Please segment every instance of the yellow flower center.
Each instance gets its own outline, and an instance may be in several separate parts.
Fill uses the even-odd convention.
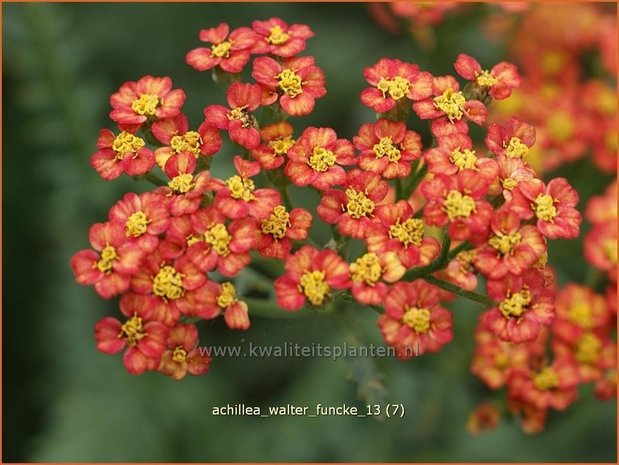
[[[483,70],[476,78],[476,82],[478,86],[483,87],[489,88],[493,86],[498,83],[498,79],[494,76],[487,70]]]
[[[515,137],[511,137],[506,148],[505,153],[509,158],[522,158],[528,154],[529,148],[527,145],[522,142],[519,138],[514,136]]]
[[[555,370],[550,367],[544,367],[540,372],[535,375],[533,379],[533,383],[536,388],[540,390],[550,390],[556,388],[559,384],[559,378]]]
[[[255,198],[252,192],[254,191],[255,186],[252,180],[247,178],[243,178],[237,175],[230,177],[226,182],[226,185],[230,191],[231,196],[235,199],[240,199],[247,202],[252,200]]]
[[[230,53],[230,49],[233,44],[231,41],[224,41],[220,43],[211,46],[211,55],[215,57],[221,58],[225,58],[229,57]]]
[[[503,188],[510,191],[517,187],[518,183],[513,178],[509,177],[504,179],[501,182]]]
[[[149,221],[146,215],[143,211],[139,211],[130,215],[127,219],[125,225],[126,235],[127,237],[131,236],[138,237],[146,233]]]
[[[445,113],[451,122],[455,120],[460,120],[463,116],[463,105],[465,104],[466,100],[462,92],[456,92],[451,89],[446,89],[443,94],[434,98],[433,101],[435,108]]]
[[[382,274],[382,269],[379,261],[379,257],[374,253],[367,253],[349,265],[349,269],[352,280],[356,282],[365,282],[367,285],[372,286],[379,281]]]
[[[203,240],[203,235],[199,236],[198,236],[191,234],[186,237],[186,243],[188,247]]]
[[[456,190],[451,190],[447,195],[443,203],[443,209],[446,213],[450,221],[452,221],[458,218],[467,218],[476,210],[475,202],[473,198]]]
[[[230,120],[237,120],[241,121],[243,129],[251,126],[256,127],[256,121],[253,115],[247,111],[247,106],[242,107],[237,107],[233,109],[228,113],[227,118]]]
[[[554,199],[548,194],[539,194],[535,199],[533,208],[538,219],[550,222],[555,218],[557,214],[557,210],[554,204]]]
[[[605,240],[602,244],[602,248],[606,256],[612,264],[617,264],[617,242],[614,240]]]
[[[302,93],[302,78],[295,72],[291,69],[286,68],[281,71],[277,76],[279,80],[278,88],[290,97],[290,98],[294,98],[298,95]]]
[[[282,156],[286,154],[290,148],[294,145],[295,141],[290,135],[285,137],[277,138],[277,139],[270,141],[268,145],[273,149],[276,156]]]
[[[128,346],[135,346],[139,340],[146,336],[143,330],[142,320],[143,319],[137,316],[133,316],[133,317],[126,321],[121,327],[121,332],[118,337],[124,337]]]
[[[312,155],[310,156],[308,165],[318,172],[324,172],[328,170],[331,166],[335,165],[337,159],[336,155],[332,151],[320,146],[316,146],[318,147],[314,147]]]
[[[575,128],[574,120],[570,115],[564,112],[558,112],[550,116],[547,121],[546,125],[548,132],[553,139],[558,142],[564,142],[572,138]]]
[[[593,325],[593,316],[591,311],[591,307],[585,302],[577,302],[569,308],[567,316],[570,322],[585,329],[590,329]]]
[[[228,232],[224,224],[218,223],[213,226],[204,233],[204,239],[213,249],[220,256],[226,257],[229,253],[228,245],[231,241],[231,237]]]
[[[575,357],[580,363],[587,364],[594,364],[599,359],[600,351],[602,347],[601,341],[592,333],[584,333],[578,340],[576,346]]]
[[[430,316],[431,314],[429,310],[425,308],[414,307],[412,308],[408,308],[404,314],[402,320],[402,322],[418,333],[425,333],[429,330],[430,326]]]
[[[406,79],[397,75],[396,77],[390,80],[382,77],[377,86],[378,91],[379,89],[385,98],[388,93],[393,100],[398,100],[406,96],[409,90],[410,86],[410,82]]]
[[[171,148],[177,153],[187,151],[192,153],[197,156],[200,152],[200,148],[203,142],[201,137],[199,133],[194,131],[189,131],[182,135],[177,135],[173,136],[170,142]]]
[[[525,312],[527,305],[529,305],[531,301],[531,294],[529,290],[525,289],[513,294],[509,297],[503,300],[499,305],[499,310],[506,318],[515,317],[520,317]]]
[[[510,234],[505,234],[499,233],[491,237],[488,242],[490,246],[491,246],[498,251],[503,255],[505,255],[511,252],[514,246],[520,243],[522,238],[521,234],[517,230],[517,232]]]
[[[188,192],[192,190],[195,186],[194,178],[192,174],[187,173],[176,176],[168,182],[168,187],[176,193],[183,194]]]
[[[173,352],[172,360],[178,363],[182,363],[186,362],[187,357],[187,353],[185,349],[181,346],[176,346]]]
[[[328,294],[330,290],[328,283],[325,280],[325,273],[321,271],[306,271],[301,277],[299,286],[301,286],[299,290],[303,292],[310,302],[314,305],[321,305]]]
[[[374,202],[367,197],[365,193],[356,190],[348,187],[345,192],[348,201],[346,207],[346,211],[351,218],[357,219],[371,215],[373,213],[375,206]]]
[[[157,95],[151,94],[142,94],[139,98],[133,101],[131,106],[133,111],[138,114],[141,115],[151,116],[155,115],[157,107],[159,104],[159,99]]]
[[[184,290],[182,283],[182,279],[183,275],[177,271],[171,266],[166,266],[160,267],[160,270],[153,279],[153,293],[165,300],[174,300],[182,297]]]
[[[112,271],[114,261],[119,258],[114,247],[109,245],[106,245],[100,254],[100,259],[95,265],[102,273],[106,273]]]
[[[474,271],[473,263],[477,256],[477,250],[471,250],[469,251],[463,251],[459,253],[456,257],[459,264],[459,269],[461,273],[465,274]]]
[[[266,219],[261,222],[261,229],[264,234],[271,234],[276,240],[285,237],[287,229],[291,225],[289,215],[284,206],[278,204],[274,209],[272,214]]]
[[[507,354],[503,352],[499,352],[494,358],[494,366],[499,369],[503,369],[507,367],[509,362],[509,358]]]
[[[397,238],[406,248],[410,245],[420,246],[422,242],[424,231],[423,220],[419,219],[411,218],[400,224],[399,220],[396,224],[390,226],[389,231],[389,238]]]
[[[229,282],[225,282],[221,284],[222,290],[221,294],[217,298],[217,304],[220,308],[224,309],[236,302],[236,292],[235,288],[233,284]]]
[[[390,161],[395,163],[399,161],[401,157],[401,153],[399,149],[395,146],[393,144],[391,137],[382,137],[379,142],[373,146],[373,151],[378,159],[387,156]]]
[[[474,150],[466,149],[462,151],[459,149],[455,149],[452,153],[450,157],[450,161],[460,170],[469,169],[474,169],[477,159],[476,154]]]
[[[278,24],[269,29],[270,34],[267,40],[268,43],[274,45],[282,45],[288,40],[289,36]]]
[[[117,159],[123,159],[126,154],[130,153],[134,153],[146,145],[143,139],[125,131],[121,131],[115,138],[112,144],[112,149],[114,150]]]

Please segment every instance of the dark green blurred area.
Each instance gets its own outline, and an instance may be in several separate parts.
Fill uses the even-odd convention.
[[[104,302],[91,289],[75,284],[68,262],[74,251],[88,247],[88,226],[105,220],[109,207],[128,191],[149,188],[125,179],[103,183],[88,163],[101,127],[110,127],[108,98],[123,82],[148,74],[172,76],[175,86],[184,88],[188,96],[185,111],[194,126],[202,120],[201,110],[207,103],[223,103],[226,99],[207,73],[198,73],[183,62],[187,51],[198,46],[197,31],[224,21],[236,27],[273,16],[310,25],[316,34],[306,49],[326,72],[328,92],[311,116],[295,121],[297,129],[308,125],[333,126],[341,136],[352,137],[360,125],[375,118],[371,111],[360,104],[358,94],[365,87],[362,70],[384,56],[409,60],[437,74],[449,72],[457,53],[468,52],[487,64],[502,60],[502,49],[480,38],[478,19],[486,7],[478,6],[441,26],[438,48],[445,52],[428,55],[415,48],[407,37],[394,37],[377,27],[364,4],[3,4],[3,253],[3,405],[4,461],[616,461],[616,402],[598,403],[589,389],[582,390],[580,399],[565,412],[551,413],[545,433],[527,437],[512,418],[505,418],[496,431],[475,437],[465,431],[466,415],[489,394],[469,372],[473,329],[480,309],[463,301],[454,306],[455,340],[440,353],[403,363],[395,360],[267,358],[214,360],[207,376],[175,382],[156,373],[135,377],[126,373],[120,359],[96,352],[92,326],[104,315],[116,315],[116,301]],[[202,344],[337,344],[362,338],[380,345],[375,313],[363,307],[351,316],[355,324],[340,324],[320,316],[305,318],[253,318],[251,331],[241,334],[228,331],[221,322],[202,326]],[[239,403],[265,407],[291,403],[302,406],[349,404],[364,408],[361,393],[382,401],[405,405],[405,418],[380,421],[347,417],[303,418],[213,417],[212,407]],[[580,241],[569,245],[569,255],[562,240],[552,257],[560,262],[562,279],[584,279]],[[584,199],[603,190],[606,177],[574,179]],[[591,167],[586,161],[565,169],[574,173]],[[383,399],[377,371],[386,389]]]

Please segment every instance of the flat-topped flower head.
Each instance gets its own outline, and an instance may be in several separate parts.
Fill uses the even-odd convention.
[[[200,291],[203,294],[206,304],[197,315],[203,319],[213,319],[223,314],[224,319],[228,328],[235,330],[246,330],[250,328],[251,324],[249,317],[247,304],[237,297],[237,291],[233,283],[229,282],[220,283],[213,281],[208,281]]]
[[[303,246],[296,253],[288,255],[285,262],[285,274],[276,279],[274,284],[277,302],[282,309],[289,311],[295,311],[307,304],[314,306],[321,306],[329,301],[334,290],[347,289],[350,285],[350,281],[348,265],[334,250],[326,249],[320,251],[310,246]]]
[[[168,337],[166,341],[166,349],[163,353],[158,367],[159,371],[177,381],[183,379],[187,373],[194,375],[200,375],[204,374],[208,371],[211,358],[206,352],[200,350],[198,346],[198,329],[193,325],[179,323],[170,329]]]
[[[209,171],[203,171],[194,175],[196,164],[196,157],[190,152],[185,151],[170,157],[165,164],[164,170],[169,179],[167,185],[156,189],[155,192],[163,194],[168,197],[168,207],[172,216],[180,216],[194,212],[199,208],[202,196],[211,185]]]
[[[283,111],[292,116],[301,116],[310,114],[313,110],[315,105],[315,99],[322,97],[326,94],[324,72],[314,64],[314,57],[298,57],[286,59],[281,63],[269,57],[259,57],[254,60],[253,65],[252,77],[268,91],[269,95],[263,99],[263,104],[269,105],[278,101]]]
[[[294,208],[289,213],[283,205],[276,205],[272,210],[268,217],[261,220],[256,220],[255,225],[255,231],[257,239],[255,247],[263,257],[284,260],[291,250],[293,240],[304,240],[308,237],[309,229],[312,224],[312,217],[310,213],[302,208]]]
[[[480,94],[480,98],[488,95],[497,100],[506,99],[511,95],[512,89],[519,87],[521,83],[521,79],[518,73],[516,66],[507,62],[501,62],[496,65],[490,70],[484,70],[476,59],[466,54],[459,54],[454,65],[457,73],[462,77],[472,82]]]
[[[252,21],[252,27],[258,37],[252,50],[252,54],[270,54],[281,57],[289,58],[303,51],[306,47],[306,40],[314,36],[314,33],[309,26],[302,24],[293,24],[289,26],[281,18],[271,18],[265,21]]]
[[[145,141],[131,132],[124,130],[117,134],[107,129],[101,129],[97,143],[97,152],[92,155],[91,160],[91,165],[99,174],[104,180],[111,180],[119,177],[123,172],[131,176],[140,176],[149,172],[153,167],[155,162],[155,158],[152,152],[146,145]]]
[[[476,152],[472,147],[472,141],[466,136],[464,136],[467,140],[462,139],[457,141],[458,144],[463,143],[463,145],[451,146],[452,139],[446,139],[437,147],[429,149],[425,154],[424,159],[428,165],[429,172],[436,174],[440,174],[451,176],[464,170],[471,170],[476,171],[478,175],[486,179],[489,184],[495,182],[499,169],[497,162],[493,159],[484,157]]]
[[[240,73],[249,60],[251,53],[251,49],[254,45],[257,39],[256,33],[251,28],[243,27],[234,30],[230,33],[228,24],[222,23],[214,28],[200,30],[199,37],[202,42],[211,43],[210,47],[200,47],[192,50],[186,55],[186,63],[199,71],[205,71],[219,66],[224,71],[231,73]]]
[[[272,170],[280,167],[286,162],[288,150],[295,144],[295,139],[293,139],[293,126],[288,122],[281,122],[266,126],[260,129],[260,133],[262,142],[256,149],[252,150],[251,154],[254,159],[259,162],[262,168],[266,170]]]
[[[356,301],[365,305],[381,305],[388,288],[387,283],[391,283],[397,281],[402,277],[406,270],[399,260],[396,252],[386,252],[379,255],[372,252],[367,252],[349,265],[349,269],[351,278],[351,292]]]
[[[172,80],[168,77],[155,77],[148,75],[135,82],[131,81],[124,83],[117,92],[110,97],[110,103],[113,109],[110,114],[110,118],[119,124],[128,125],[140,125],[148,120],[153,121],[160,119],[173,117],[179,113],[186,97],[184,91],[180,89],[172,89]]]

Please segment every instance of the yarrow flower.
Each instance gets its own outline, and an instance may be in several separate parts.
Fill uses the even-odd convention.
[[[100,175],[104,180],[111,180],[117,178],[123,173],[133,176],[140,176],[149,172],[153,167],[155,163],[155,157],[152,151],[146,147],[145,141],[140,137],[129,131],[122,130],[117,136],[111,131],[107,129],[102,129],[97,142],[98,151],[91,156],[91,165]]]
[[[479,62],[471,56],[464,54],[459,54],[454,65],[457,73],[462,77],[473,82],[475,86],[491,96],[495,99],[499,100],[508,98],[511,94],[512,89],[520,86],[521,80],[515,65],[507,62],[502,62],[496,65],[489,71],[483,70]]]
[[[306,45],[306,40],[314,36],[314,33],[309,26],[301,24],[293,24],[289,26],[279,18],[270,18],[269,20],[263,21],[252,21],[252,28],[256,32],[257,38],[253,47],[252,53],[257,54],[270,54],[281,57],[292,57],[305,49]]]

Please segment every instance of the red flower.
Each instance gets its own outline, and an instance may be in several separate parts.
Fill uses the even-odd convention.
[[[117,135],[107,129],[102,129],[97,142],[98,151],[91,156],[91,165],[100,175],[103,179],[108,180],[114,179],[118,177],[124,172],[131,176],[140,176],[149,172],[153,167],[155,162],[155,158],[151,150],[146,147],[143,139],[127,131],[122,131]]]
[[[199,210],[191,217],[194,229],[200,240],[190,245],[187,254],[192,260],[204,273],[215,269],[225,276],[234,276],[250,263],[251,259],[248,252],[253,247],[255,240],[251,220],[234,220],[226,227],[226,217],[218,210],[212,207]]]
[[[515,65],[505,62],[501,62],[493,67],[490,71],[482,70],[480,63],[472,57],[465,54],[459,54],[454,65],[458,74],[465,79],[473,81],[477,87],[487,92],[496,100],[504,99],[508,98],[511,94],[512,89],[520,86],[521,80]]]
[[[162,355],[158,370],[165,375],[177,380],[183,379],[187,372],[193,375],[200,375],[204,374],[208,371],[211,358],[207,353],[203,354],[201,350],[198,346],[198,332],[196,326],[189,324],[176,324],[170,331],[167,341],[167,349]]]
[[[427,150],[424,159],[428,165],[430,173],[441,174],[451,176],[463,170],[472,170],[477,172],[477,174],[487,180],[489,184],[495,181],[497,177],[499,168],[495,160],[483,157],[478,157],[475,151],[470,148],[457,147],[455,148],[449,148],[441,146]]]
[[[416,132],[407,130],[405,123],[381,119],[376,123],[363,125],[353,140],[357,149],[361,151],[359,158],[359,167],[367,171],[371,171],[380,174],[387,179],[404,177],[410,174],[412,160],[422,157],[422,148],[421,137]]]
[[[331,289],[347,289],[350,285],[348,265],[334,250],[326,249],[320,251],[310,246],[303,246],[294,254],[288,255],[285,264],[286,273],[275,280],[274,285],[278,305],[288,311],[298,310],[309,301],[311,305],[318,306],[323,305],[331,296]]]
[[[272,54],[281,57],[291,57],[303,51],[306,46],[306,40],[314,36],[314,33],[309,26],[301,24],[293,24],[289,26],[279,18],[270,18],[269,20],[263,21],[253,21],[252,26],[258,37],[252,50],[253,54]]]
[[[123,84],[118,91],[110,97],[110,102],[113,109],[109,117],[119,124],[128,125],[140,125],[148,120],[153,120],[173,117],[179,113],[186,97],[184,91],[180,89],[172,89],[172,80],[168,77],[159,78],[148,75],[136,82],[130,81]]]
[[[423,354],[427,351],[436,352],[444,345],[452,340],[452,318],[450,313],[439,305],[439,294],[438,290],[422,281],[418,280],[413,282],[398,282],[390,288],[384,300],[385,313],[378,319],[378,325],[387,344],[394,347],[399,358],[406,359]]]
[[[395,59],[382,58],[374,66],[364,68],[364,75],[366,80],[372,87],[364,89],[361,94],[362,103],[380,113],[384,113],[394,108],[399,101],[403,98],[416,101],[428,98],[432,92],[432,76],[426,72],[420,72],[418,66]]]
[[[209,125],[205,121],[201,124],[197,131],[190,131],[187,118],[183,113],[180,113],[172,118],[157,121],[151,126],[151,130],[156,139],[167,146],[159,148],[155,151],[157,164],[163,169],[168,159],[175,154],[187,151],[193,153],[197,159],[200,155],[209,156],[214,154],[220,149],[222,142],[218,129]]]
[[[338,229],[342,235],[360,239],[365,238],[370,230],[374,211],[377,203],[383,200],[388,190],[388,185],[378,174],[370,172],[364,172],[356,168],[346,173],[346,179],[343,186],[345,190],[331,189],[325,192],[317,208],[317,213],[322,220],[330,224],[337,224]]]
[[[555,314],[554,298],[553,293],[544,282],[543,272],[536,269],[531,269],[519,276],[509,274],[501,280],[488,280],[487,285],[488,296],[500,304],[486,312],[483,317],[486,324],[492,332],[502,340],[517,343],[536,340],[542,327],[551,324]]]
[[[422,193],[428,202],[425,206],[423,212],[426,223],[430,225],[443,226],[449,223],[448,232],[451,238],[457,240],[470,240],[477,244],[486,240],[488,226],[493,209],[490,204],[483,199],[488,189],[488,181],[471,170],[463,170],[454,177],[448,177],[439,173],[434,179],[424,181],[420,187]]]
[[[524,219],[529,219],[535,216],[537,220],[537,227],[544,236],[552,239],[561,238],[576,238],[579,234],[579,229],[582,219],[581,215],[575,208],[579,199],[578,193],[573,189],[565,178],[555,178],[549,182],[547,186],[540,179],[534,179],[519,183],[517,189],[512,192],[512,201],[510,205],[511,209],[515,211]]]
[[[530,148],[535,144],[536,134],[534,127],[515,118],[510,118],[504,125],[495,124],[491,124],[488,129],[488,133],[485,142],[490,152],[496,155],[503,155],[509,158],[523,158],[527,155]]]
[[[154,250],[157,246],[159,242],[158,236],[166,232],[170,219],[165,197],[160,194],[150,193],[148,192],[141,195],[133,193],[127,193],[122,200],[116,203],[109,211],[109,221],[116,222],[124,226],[125,234],[129,241],[135,241],[144,251],[149,252]]]
[[[556,296],[556,310],[557,316],[552,324],[553,334],[557,338],[573,344],[587,331],[606,332],[611,328],[612,316],[604,297],[595,293],[591,288],[569,282]]]
[[[255,247],[261,255],[267,258],[272,258],[284,260],[290,252],[292,248],[292,240],[305,240],[308,236],[308,231],[312,224],[312,217],[309,212],[301,208],[294,208],[291,212],[287,212],[283,205],[277,205],[273,209],[269,216],[261,220],[256,220],[255,225],[255,233],[257,238]]]
[[[475,265],[488,279],[501,279],[509,273],[519,275],[535,264],[546,251],[546,242],[536,227],[530,225],[520,226],[520,221],[517,214],[509,210],[502,209],[494,213],[490,223],[491,235],[486,244],[478,248],[476,254]]]
[[[434,77],[431,93],[428,98],[413,103],[413,108],[417,114],[421,119],[433,119],[442,117],[446,117],[450,122],[459,121],[465,116],[470,120],[477,124],[481,125],[485,121],[487,114],[487,110],[483,103],[477,100],[467,100],[459,89],[459,83],[451,76],[445,76],[441,77]]]
[[[523,160],[519,158],[512,158],[504,156],[498,156],[496,159],[499,170],[498,175],[498,182],[493,184],[490,188],[489,195],[498,195],[502,194],[507,201],[510,201],[512,197],[512,191],[518,186],[520,182],[531,180],[536,177],[535,171],[525,164]]]
[[[605,224],[595,225],[587,235],[584,240],[584,255],[587,261],[597,268],[607,273],[611,281],[617,282],[617,223],[611,222]]]
[[[280,107],[288,114],[292,116],[301,116],[309,114],[314,110],[315,100],[327,94],[324,85],[324,73],[319,67],[315,66],[313,57],[300,57],[288,59],[281,64],[269,57],[259,57],[254,60],[253,65],[252,77],[270,91],[271,95],[263,103],[268,105],[274,103],[279,98]]]
[[[424,236],[424,220],[414,218],[414,213],[410,204],[405,199],[396,202],[377,206],[375,212],[375,220],[365,239],[367,244],[368,251],[373,252],[379,255],[391,250],[396,253],[401,263],[407,268],[418,264],[425,265],[435,258],[441,248],[436,239]]]
[[[266,218],[275,206],[281,204],[281,196],[278,191],[268,188],[255,190],[255,186],[250,177],[257,175],[261,169],[258,163],[245,160],[239,156],[235,156],[233,161],[238,173],[224,182],[213,180],[212,187],[216,192],[213,205],[228,218],[237,219],[249,216],[260,219]]]
[[[201,290],[205,295],[206,305],[200,312],[198,316],[204,319],[214,319],[223,312],[225,322],[230,329],[243,330],[247,330],[250,326],[250,322],[248,314],[248,307],[246,303],[237,299],[236,294],[236,290],[233,284],[229,282],[219,283],[209,280]]]
[[[252,157],[259,162],[262,167],[266,170],[272,170],[280,167],[285,163],[288,150],[294,145],[295,141],[292,137],[293,132],[293,128],[291,124],[287,122],[279,122],[260,129],[262,144],[251,152]]]
[[[252,113],[261,105],[262,93],[259,85],[234,82],[229,87],[227,93],[227,98],[230,109],[219,105],[210,105],[204,109],[205,121],[206,123],[219,129],[224,129],[228,131],[231,141],[244,147],[250,150],[256,148],[260,143],[260,134],[257,128],[257,123]]]
[[[222,23],[215,28],[205,29],[201,30],[199,36],[200,41],[212,44],[210,48],[201,47],[191,50],[186,57],[186,63],[200,71],[204,71],[218,66],[224,71],[231,73],[240,73],[249,60],[250,56],[250,52],[257,38],[255,32],[250,28],[244,27],[236,29],[229,34],[229,27],[226,23]]]
[[[292,182],[300,187],[310,185],[320,190],[326,190],[333,186],[342,184],[346,178],[346,173],[340,165],[351,165],[355,163],[353,144],[345,139],[338,139],[334,130],[330,128],[320,128],[310,127],[305,129],[293,147],[289,149],[288,154],[289,160],[285,168],[285,172]]]
[[[447,118],[439,118],[437,119],[433,119],[430,123],[430,130],[436,141],[436,145],[439,147],[445,147],[451,149],[459,148],[464,149],[471,149],[473,146],[471,139],[468,135],[469,129],[467,122],[463,120],[455,121],[451,121]]]
[[[102,297],[107,299],[127,291],[133,274],[137,273],[145,253],[136,243],[127,241],[123,225],[116,223],[107,223],[97,223],[91,226],[89,234],[90,243],[94,250],[90,249],[79,251],[72,258],[70,262],[77,282],[83,285],[94,285],[96,292]]]
[[[400,262],[397,255],[393,252],[387,252],[380,255],[370,252],[365,254],[349,265],[351,281],[351,292],[356,301],[365,305],[381,305],[388,288],[385,282],[390,283],[394,282],[400,279],[406,271]]]
[[[157,321],[149,321],[152,313],[152,306],[145,296],[126,295],[121,298],[120,305],[121,311],[128,319],[124,324],[115,318],[110,317],[104,318],[95,325],[95,332],[98,350],[107,354],[115,354],[126,348],[123,358],[123,362],[127,370],[132,374],[137,375],[149,370],[156,370],[161,356],[165,350],[165,343],[168,336],[169,330],[165,325]]]
[[[475,290],[478,282],[477,275],[477,271],[474,264],[477,254],[476,248],[471,250],[465,250],[457,254],[455,258],[450,261],[445,269],[438,272],[438,276],[439,276],[467,290]]]

